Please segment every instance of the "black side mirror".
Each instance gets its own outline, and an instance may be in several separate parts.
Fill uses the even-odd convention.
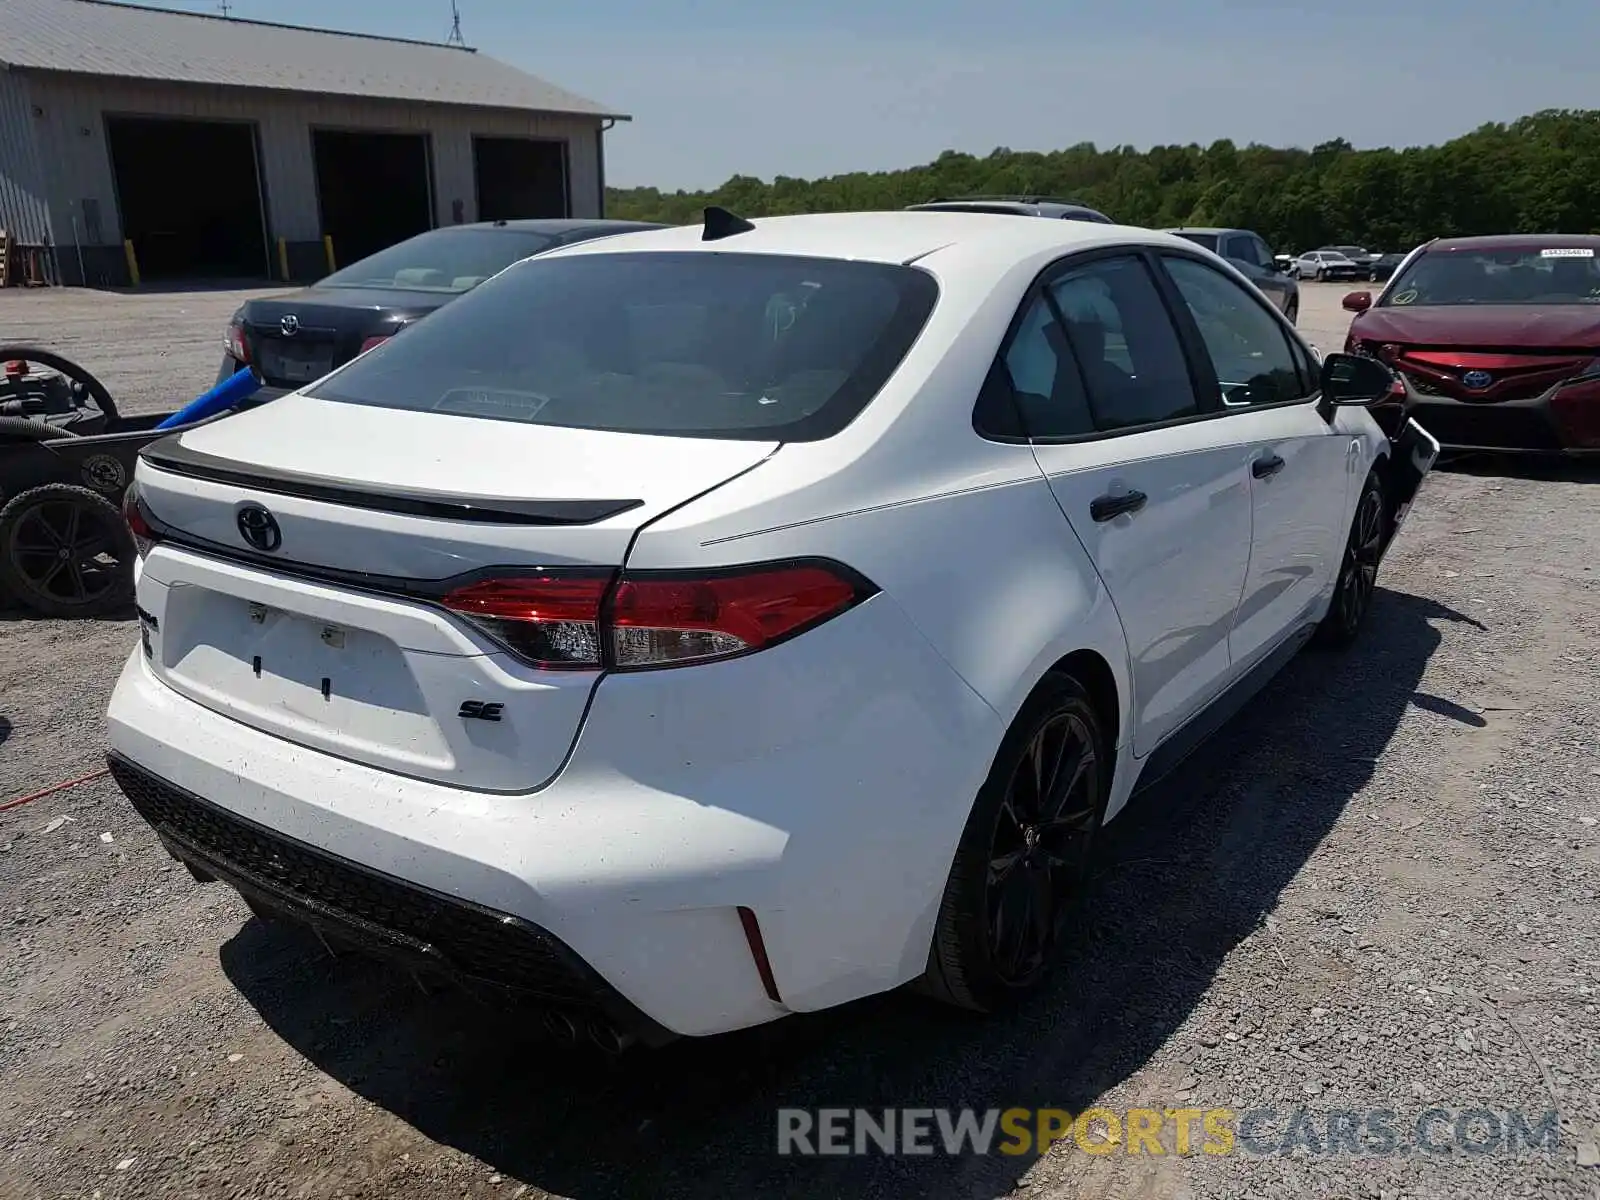
[[[1388,366],[1374,358],[1342,353],[1329,353],[1323,360],[1320,376],[1320,384],[1324,403],[1333,406],[1369,406],[1387,397],[1398,380],[1396,373]]]

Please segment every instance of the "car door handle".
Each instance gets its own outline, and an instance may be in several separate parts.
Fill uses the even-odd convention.
[[[1252,464],[1252,473],[1254,477],[1260,479],[1269,477],[1282,470],[1285,465],[1284,460],[1275,454],[1255,460]]]
[[[1104,495],[1093,500],[1090,506],[1090,514],[1094,521],[1099,522],[1109,521],[1122,514],[1135,512],[1143,508],[1147,501],[1147,495],[1138,491],[1131,491],[1122,494]]]

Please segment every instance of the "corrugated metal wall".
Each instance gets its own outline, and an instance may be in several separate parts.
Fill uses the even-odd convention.
[[[49,240],[50,232],[46,182],[40,159],[27,77],[0,66],[0,227],[23,244],[42,244]]]
[[[474,134],[549,138],[567,141],[572,216],[598,216],[600,202],[595,118],[531,114],[347,98],[241,91],[213,87],[154,84],[80,76],[34,74],[28,79],[32,103],[44,108],[44,116],[31,118],[43,157],[58,245],[67,245],[74,217],[83,231],[86,199],[92,215],[98,209],[103,243],[115,244],[121,237],[104,115],[168,116],[251,122],[257,126],[271,236],[307,242],[321,238],[311,138],[313,126],[430,134],[437,224],[451,224],[453,201],[462,201],[466,221],[476,220],[476,193],[471,140]],[[0,170],[6,167],[4,95],[0,91]],[[203,164],[197,164],[196,179],[172,181],[175,188],[203,183]]]

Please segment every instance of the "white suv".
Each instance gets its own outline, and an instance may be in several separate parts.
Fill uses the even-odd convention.
[[[143,633],[109,705],[113,773],[139,811],[198,877],[232,883],[261,915],[288,915],[396,957],[544,1001],[556,1028],[608,1044],[728,1031],[914,982],[947,1001],[988,1010],[1038,984],[1072,918],[1094,833],[1320,629],[1335,644],[1352,638],[1370,603],[1379,561],[1438,447],[1409,422],[1392,442],[1363,406],[1388,394],[1393,375],[1374,360],[1316,356],[1278,312],[1222,260],[1179,238],[1125,227],[938,212],[817,215],[746,222],[713,210],[706,225],[597,240],[521,263],[303,391],[154,444],[139,465],[128,511],[143,554],[137,593]]]

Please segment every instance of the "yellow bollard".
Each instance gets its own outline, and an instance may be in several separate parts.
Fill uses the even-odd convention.
[[[140,286],[141,278],[135,249],[131,239],[124,239],[125,255],[129,271],[132,286],[136,287]]]
[[[325,234],[323,239],[328,271],[331,275],[337,268],[336,267],[333,243],[331,235]]]
[[[287,245],[285,237],[278,237],[277,242],[278,255],[281,277],[284,282],[290,282],[290,274],[287,253]]]

